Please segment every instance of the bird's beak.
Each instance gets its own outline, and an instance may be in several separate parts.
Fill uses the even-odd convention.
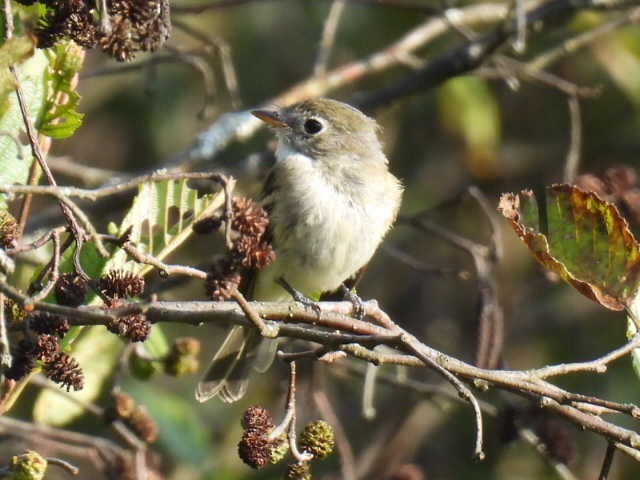
[[[281,128],[287,126],[286,122],[282,118],[280,114],[276,111],[266,110],[254,110],[250,112],[256,117],[268,124],[270,126]]]

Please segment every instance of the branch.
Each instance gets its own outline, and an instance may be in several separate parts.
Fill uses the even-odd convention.
[[[640,458],[640,434],[606,421],[593,413],[619,412],[636,416],[637,406],[617,403],[566,391],[537,377],[534,371],[487,370],[473,366],[421,343],[407,332],[396,326],[374,300],[363,304],[366,317],[375,323],[354,319],[349,316],[352,310],[352,302],[320,302],[320,315],[295,302],[250,302],[251,308],[269,325],[278,326],[279,336],[309,340],[325,346],[331,351],[340,350],[375,364],[390,363],[419,367],[435,368],[453,382],[451,376],[466,380],[483,390],[492,387],[510,391],[537,401],[541,407],[551,410],[584,428],[599,434],[616,443],[617,448],[627,454]],[[151,323],[168,322],[198,325],[206,323],[253,325],[246,317],[241,307],[234,302],[159,302],[148,304],[135,304],[105,313],[95,308],[71,308],[37,301],[30,308],[66,315],[70,325],[105,325],[127,312],[136,311],[143,312]],[[22,305],[30,299],[0,281],[0,291]],[[387,345],[399,353],[385,353],[372,350],[376,345]],[[605,357],[605,362],[619,357],[619,351]],[[466,390],[454,381],[463,394]],[[474,409],[478,409],[480,404],[474,404]]]

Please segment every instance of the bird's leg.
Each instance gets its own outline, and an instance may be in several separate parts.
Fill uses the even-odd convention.
[[[352,303],[353,309],[352,313],[355,318],[362,320],[365,315],[365,311],[362,299],[354,292],[356,291],[349,289],[344,283],[339,286],[341,293],[344,295],[344,299],[349,301]]]
[[[315,311],[319,318],[321,312],[321,308],[318,303],[310,299],[290,285],[283,276],[282,276],[277,279],[277,283],[285,289],[291,296],[294,300],[311,309]]]

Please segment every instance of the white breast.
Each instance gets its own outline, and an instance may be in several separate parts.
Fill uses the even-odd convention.
[[[368,262],[388,229],[395,216],[400,190],[396,183],[397,197],[387,198],[365,182],[355,187],[366,190],[348,195],[334,188],[325,178],[311,159],[301,154],[293,153],[275,167],[279,186],[270,216],[276,252],[276,262],[259,273],[253,298],[265,300],[287,299],[287,293],[275,283],[281,275],[295,288],[308,296],[334,290]]]

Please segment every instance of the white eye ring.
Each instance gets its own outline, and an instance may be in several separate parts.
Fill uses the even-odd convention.
[[[304,130],[306,134],[314,135],[319,133],[324,130],[324,123],[318,118],[313,117],[306,120],[303,125]]]

